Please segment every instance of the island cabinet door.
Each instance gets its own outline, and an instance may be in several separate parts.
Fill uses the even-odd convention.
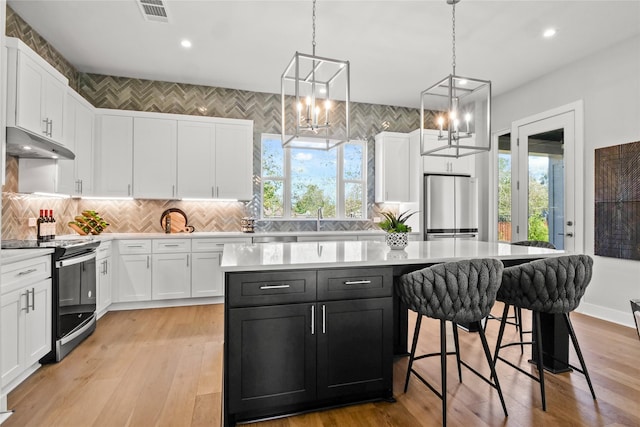
[[[316,395],[316,331],[311,319],[317,316],[315,303],[229,309],[229,332],[235,338],[229,341],[228,358],[228,387],[229,411],[236,414],[249,413],[313,401]]]
[[[317,319],[318,339],[318,399],[346,396],[370,395],[392,397],[393,338],[392,333],[392,297],[337,301],[319,302]]]

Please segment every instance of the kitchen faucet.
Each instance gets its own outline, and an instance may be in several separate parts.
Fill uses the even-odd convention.
[[[323,219],[322,208],[323,207],[319,207],[317,213],[317,222],[316,231],[320,231],[320,220]]]

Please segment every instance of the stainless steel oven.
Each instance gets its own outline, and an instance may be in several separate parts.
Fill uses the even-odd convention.
[[[51,355],[48,359],[55,357],[55,361],[59,361],[64,357],[78,344],[95,330],[96,320],[96,255],[95,248],[85,252],[69,255],[56,260],[53,281],[55,290],[53,295],[56,306],[54,310],[54,321],[56,325],[54,330],[55,340],[53,351],[56,355]]]
[[[74,348],[94,331],[96,326],[96,249],[101,244],[98,240],[85,239],[77,239],[71,240],[58,239],[48,242],[38,242],[34,240],[2,240],[2,248],[22,249],[45,248],[53,248],[52,261],[52,335],[51,352],[40,359],[40,363],[48,363],[60,361]]]

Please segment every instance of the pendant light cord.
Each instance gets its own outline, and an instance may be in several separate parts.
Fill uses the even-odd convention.
[[[455,22],[456,18],[455,17],[455,8],[456,4],[454,2],[452,5],[452,63],[453,75],[456,75],[456,41]],[[314,8],[315,6],[315,0],[314,1]],[[315,27],[315,22],[314,25]],[[315,28],[314,31],[315,33]]]
[[[312,55],[315,56],[316,54],[316,40],[315,42],[316,36],[316,0],[313,0],[312,19]]]

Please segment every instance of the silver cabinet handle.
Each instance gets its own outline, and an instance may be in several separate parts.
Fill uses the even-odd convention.
[[[44,128],[43,132],[45,135],[46,137],[48,134],[48,118],[47,120],[46,118],[41,121],[44,122],[45,126],[45,130]]]
[[[175,197],[175,185],[172,185],[172,197]]]
[[[147,269],[151,268],[150,267],[150,257],[151,256],[147,255]]]
[[[31,308],[34,312],[35,310],[35,288],[32,288],[31,291],[31,296],[32,294],[31,301]]]
[[[29,307],[30,309],[29,302],[29,290],[26,290],[24,294],[26,298],[26,306],[21,308],[22,311],[26,311],[27,315],[29,312]]]
[[[179,244],[163,244],[164,247],[179,247]]]
[[[18,276],[26,275],[37,271],[37,269],[35,268],[30,268],[32,269],[25,270],[18,273]]]
[[[82,194],[83,194],[83,180],[79,180],[80,188],[80,189],[79,193]]]
[[[212,186],[211,189],[211,197],[214,198],[215,198],[215,193],[214,186]]]
[[[108,274],[108,260],[105,260],[105,274]]]
[[[186,266],[189,267],[189,259],[190,255],[188,253],[187,255],[186,262]]]
[[[131,196],[131,184],[128,184],[128,196]]]
[[[127,245],[128,248],[143,248],[143,245]]]
[[[286,284],[282,284],[284,285],[264,285],[260,287],[261,290],[274,289],[283,289],[290,288],[290,285]]]
[[[371,284],[371,280],[359,280],[355,281],[346,281],[345,280],[344,285],[350,285],[367,284]]]
[[[325,334],[326,334],[326,307],[323,303],[322,308],[322,333]]]
[[[52,119],[48,122],[50,122],[49,135],[49,137],[52,137],[53,131],[53,121]]]
[[[315,305],[312,305],[311,308],[311,334],[314,335],[315,335]]]

